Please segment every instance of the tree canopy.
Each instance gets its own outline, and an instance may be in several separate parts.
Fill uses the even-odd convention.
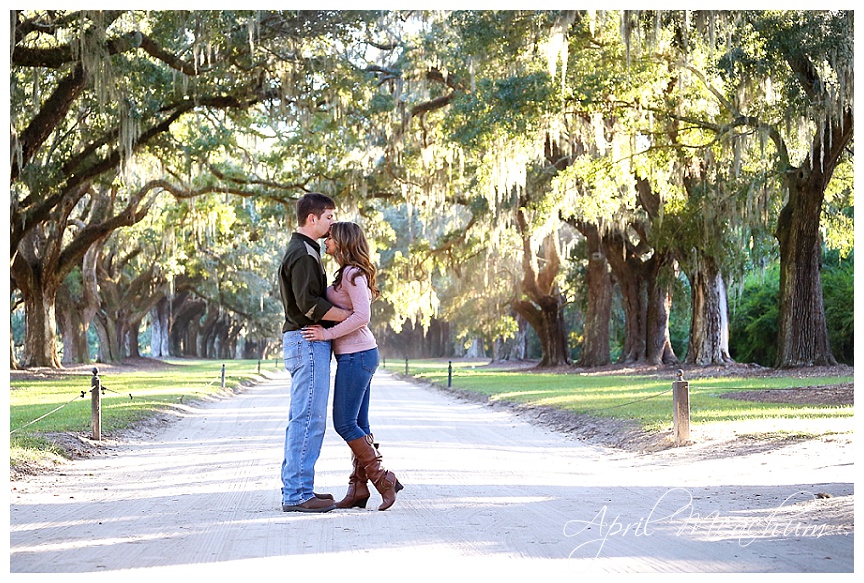
[[[380,343],[426,342],[436,329],[455,351],[481,340],[499,348],[536,337],[543,366],[570,364],[575,343],[582,367],[610,363],[616,309],[624,318],[617,358],[626,362],[718,364],[730,362],[730,307],[748,274],[779,264],[777,366],[833,363],[820,274],[823,248],[852,253],[853,12],[847,11],[11,11],[10,94],[10,263],[13,311],[26,314],[21,356],[12,341],[13,366],[57,366],[87,359],[86,334],[95,328],[102,360],[137,355],[140,330],[150,330],[152,353],[229,357],[274,351],[281,312],[273,274],[293,225],[293,203],[302,192],[323,191],[338,200],[340,217],[361,222],[374,245],[384,294],[373,315]],[[674,349],[669,315],[679,305],[690,314],[686,350]]]

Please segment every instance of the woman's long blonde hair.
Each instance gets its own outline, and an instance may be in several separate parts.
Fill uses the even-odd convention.
[[[373,301],[381,295],[376,282],[376,268],[370,259],[370,246],[360,226],[352,222],[336,222],[331,225],[330,236],[335,244],[334,257],[340,266],[333,283],[334,289],[339,289],[345,267],[354,266],[366,277]],[[352,285],[360,274],[356,272],[351,280]]]

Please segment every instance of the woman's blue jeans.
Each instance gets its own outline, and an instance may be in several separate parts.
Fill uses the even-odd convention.
[[[321,451],[326,425],[327,404],[329,396],[330,378],[331,343],[327,341],[310,342],[304,339],[300,331],[290,331],[283,334],[283,353],[286,370],[291,373],[290,406],[284,446],[284,455],[281,472],[282,484],[282,503],[288,505],[301,504],[314,497],[314,468]]]
[[[334,388],[333,422],[335,430],[346,442],[361,438],[371,433],[368,416],[371,380],[379,364],[379,355],[377,347],[369,350],[353,353],[336,355],[337,367]]]

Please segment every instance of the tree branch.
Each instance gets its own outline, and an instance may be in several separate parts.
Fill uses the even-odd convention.
[[[135,224],[144,218],[155,200],[155,195],[150,197],[139,209],[139,206],[151,190],[163,187],[164,181],[156,180],[148,183],[131,196],[124,210],[116,215],[98,223],[91,224],[82,229],[60,254],[57,269],[61,279],[81,260],[91,246],[104,237],[109,235],[118,228]]]
[[[11,156],[10,184],[14,183],[20,174],[21,169],[28,164],[59,123],[67,114],[73,102],[80,96],[86,85],[86,77],[83,67],[79,65],[57,85],[55,89],[25,130],[18,136],[12,131],[10,153],[20,152],[20,156]]]
[[[70,64],[80,64],[81,58],[69,43],[61,46],[46,48],[37,48],[16,46],[12,53],[11,66],[16,67],[43,67],[51,69],[57,69]],[[137,48],[141,45],[143,34],[136,32],[131,32],[119,37],[106,41],[106,52],[109,56],[126,52]]]

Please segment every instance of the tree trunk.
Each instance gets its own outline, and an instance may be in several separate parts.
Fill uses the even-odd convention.
[[[625,317],[625,340],[618,362],[629,363],[644,361],[646,356],[647,312],[646,267],[639,254],[621,233],[607,233],[602,239],[604,252],[621,293]]]
[[[103,307],[96,319],[97,324],[96,328],[100,343],[100,360],[104,362],[120,362],[126,357],[139,355],[138,342],[138,328],[140,320],[131,323],[126,309],[118,310],[106,305],[103,300]],[[105,347],[101,345],[107,343]]]
[[[729,319],[727,291],[720,271],[713,257],[699,255],[688,275],[691,287],[692,313],[688,350],[685,362],[702,366],[716,364],[724,365],[734,362],[729,353]]]
[[[778,321],[779,332],[778,339],[777,366],[781,368],[798,366],[835,365],[836,361],[830,348],[821,284],[821,254],[820,221],[825,192],[838,162],[853,134],[853,112],[851,108],[824,124],[814,138],[810,154],[799,168],[786,171],[786,184],[789,194],[789,199],[780,214],[775,235],[780,247],[780,291]]]
[[[584,336],[582,351],[578,364],[583,367],[594,367],[607,365],[611,362],[609,329],[611,312],[612,281],[608,262],[602,250],[598,226],[592,224],[583,224],[578,228],[587,241],[588,263],[586,278],[587,298],[585,311]]]
[[[225,348],[226,359],[234,359],[239,351],[240,339],[240,335],[245,328],[244,324],[236,321],[232,318],[228,318],[229,325],[226,331]]]
[[[81,273],[82,283],[82,296],[79,306],[82,321],[81,326],[84,332],[84,341],[87,348],[87,360],[82,362],[90,362],[89,351],[89,343],[87,337],[91,324],[100,306],[100,297],[96,271],[98,261],[105,243],[106,238],[99,240],[84,254]]]
[[[472,339],[471,344],[467,350],[465,354],[465,358],[486,358],[486,353],[482,339],[476,337]]]
[[[564,324],[562,307],[560,298],[550,295],[535,303],[524,300],[513,302],[513,309],[525,318],[537,334],[541,344],[542,356],[539,367],[552,367],[570,364],[570,360],[566,342],[566,330]]]
[[[72,296],[65,283],[58,290],[56,303],[58,315],[57,319],[63,344],[62,364],[91,363],[87,334],[89,322],[85,325],[84,316],[79,304]]]
[[[774,138],[786,166],[782,169],[789,198],[779,216],[775,235],[780,247],[780,276],[777,367],[788,367],[836,364],[829,343],[821,283],[821,254],[820,221],[825,192],[836,168],[854,136],[854,109],[849,105],[818,121],[818,129],[813,138],[808,155],[797,169],[792,167],[784,145],[780,139]],[[814,100],[824,99],[827,95],[813,83],[814,77],[811,63],[800,57],[786,57],[793,70],[807,82],[803,85]]]
[[[151,357],[156,358],[164,358],[170,356],[170,340],[169,333],[170,329],[169,316],[169,299],[163,298],[150,310],[151,330]]]
[[[55,307],[56,289],[51,286],[42,286],[38,285],[28,293],[24,294],[25,304],[25,335],[23,356],[21,364],[24,368],[39,367],[62,368],[56,349],[56,316]]]
[[[178,356],[196,356],[195,351],[195,332],[190,330],[196,326],[196,322],[204,312],[206,308],[205,304],[202,300],[190,297],[186,292],[175,297],[173,310],[174,318],[170,333],[171,343],[171,354]]]
[[[518,329],[514,341],[510,359],[520,360],[524,360],[528,358],[528,333],[526,320],[520,314],[515,314],[515,318],[517,322]]]
[[[194,319],[188,323],[185,341],[187,355],[197,358],[205,358],[206,356],[203,350],[202,324],[200,320]]]
[[[542,352],[540,367],[554,367],[571,363],[568,350],[566,329],[563,316],[563,299],[556,282],[560,266],[560,257],[558,250],[557,231],[547,235],[543,242],[544,262],[543,267],[539,269],[524,211],[520,208],[516,214],[517,223],[523,243],[521,294],[528,298],[513,300],[511,304],[514,311],[522,315],[535,330],[540,340]]]
[[[233,343],[231,339],[233,326],[229,318],[225,317],[220,324],[217,334],[218,347],[217,352],[220,358],[231,359],[234,352],[233,347]]]
[[[266,357],[264,350],[266,342],[259,339],[254,339],[246,337],[242,351],[240,351],[240,358],[245,359],[259,359],[264,360]]]
[[[120,340],[117,335],[117,329],[114,321],[107,316],[104,312],[99,312],[94,319],[93,322],[99,341],[99,346],[97,358],[99,362],[112,363],[122,361],[122,352],[120,346]]]
[[[638,275],[628,274],[623,276],[619,273],[616,277],[620,288],[625,316],[625,339],[621,354],[617,360],[621,363],[631,363],[644,361],[646,353],[646,341],[647,295],[644,289],[644,281]]]
[[[790,200],[781,212],[776,233],[780,249],[780,291],[778,321],[779,332],[777,362],[778,368],[804,366],[835,365],[836,361],[830,348],[824,308],[821,279],[821,242],[819,234],[819,224],[824,191],[806,190],[808,185],[796,183],[790,190]]]
[[[672,301],[672,284],[677,271],[676,263],[670,253],[663,253],[655,250],[647,287],[647,297],[648,301],[646,317],[646,360],[653,365],[668,364],[675,364],[679,362],[672,347],[669,329],[669,318]]]
[[[625,363],[648,362],[654,364],[669,364],[678,362],[671,345],[669,334],[669,313],[671,305],[671,293],[673,262],[670,254],[651,247],[646,241],[646,234],[640,225],[631,225],[641,241],[634,245],[623,233],[607,233],[601,239],[604,252],[621,293],[625,317],[625,342],[618,362]],[[650,250],[650,257],[643,260]]]
[[[57,299],[58,323],[63,344],[62,364],[81,363],[90,363],[88,331],[93,318],[99,307],[99,289],[96,277],[96,263],[105,241],[102,239],[93,244],[84,255],[81,266],[80,281],[81,293],[78,297],[71,292],[72,288],[76,287],[75,280],[69,281],[74,275],[67,276],[58,290]]]
[[[491,356],[493,362],[498,362],[506,359],[507,351],[504,343],[501,338],[495,338],[492,342],[492,358]]]
[[[141,320],[136,320],[138,321],[128,323],[125,334],[126,341],[125,344],[125,356],[131,358],[140,358],[139,333],[140,332]]]
[[[21,245],[22,249],[16,254],[11,266],[10,273],[24,300],[25,318],[25,334],[23,350],[20,366],[24,368],[37,367],[61,368],[61,364],[57,351],[56,341],[57,329],[55,304],[57,291],[61,282],[51,265],[44,265],[44,260],[39,254],[44,247],[44,240],[36,228],[29,233]]]
[[[204,320],[198,329],[196,341],[196,356],[200,358],[219,358],[215,351],[216,343],[216,331],[219,319],[219,314],[217,309],[208,305],[207,312]]]
[[[220,316],[215,324],[211,333],[212,358],[225,359],[230,358],[230,346],[228,339],[230,328],[226,318]]]
[[[16,356],[15,351],[15,347],[14,338],[10,329],[10,370],[20,370],[21,366]]]

